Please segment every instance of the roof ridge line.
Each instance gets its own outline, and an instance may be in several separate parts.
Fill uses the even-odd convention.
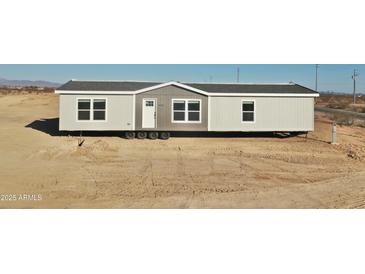
[[[160,83],[171,82],[169,81],[152,81],[136,80],[87,80],[81,79],[83,80],[77,79],[71,79],[71,81],[78,82],[133,82],[150,83]]]
[[[238,82],[180,82],[188,85],[189,84],[218,84],[226,85],[224,84],[237,85],[295,85],[297,84],[293,82],[275,83],[270,83],[248,82],[244,83],[242,82],[236,83]]]
[[[160,84],[164,83],[175,82],[185,84],[187,85],[192,84],[218,84],[227,85],[294,85],[297,83],[291,82],[275,83],[271,83],[265,82],[267,83],[253,82],[238,82],[240,83],[234,82],[189,82],[172,80],[166,81],[155,81],[135,80],[87,80],[71,79],[71,81],[78,82],[132,82],[149,83],[153,83]]]

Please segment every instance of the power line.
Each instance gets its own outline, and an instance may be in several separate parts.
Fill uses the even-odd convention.
[[[240,81],[240,69],[241,68],[237,67],[237,83],[241,82]]]
[[[315,91],[318,91],[318,69],[319,65],[317,64],[315,65],[316,69],[316,73],[315,84]]]

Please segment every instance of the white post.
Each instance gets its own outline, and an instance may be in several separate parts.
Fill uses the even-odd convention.
[[[336,122],[333,122],[332,129],[332,139],[331,144],[336,144]]]

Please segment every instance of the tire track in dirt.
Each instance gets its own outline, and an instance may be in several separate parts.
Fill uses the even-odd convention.
[[[184,161],[182,153],[182,149],[179,145],[177,148],[177,154],[176,159],[177,157],[176,171],[178,172],[176,172],[178,176],[184,176],[186,173]]]

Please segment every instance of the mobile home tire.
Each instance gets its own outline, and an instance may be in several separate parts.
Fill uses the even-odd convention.
[[[169,139],[170,135],[170,133],[168,132],[161,132],[160,134],[160,138],[164,140],[165,140]]]
[[[137,132],[137,138],[140,139],[145,139],[147,137],[147,133],[145,132]]]
[[[149,139],[154,140],[158,138],[158,133],[156,132],[149,132],[148,135]]]
[[[128,132],[125,132],[125,138],[128,139],[134,139],[135,137],[135,132],[130,131],[126,131]]]

